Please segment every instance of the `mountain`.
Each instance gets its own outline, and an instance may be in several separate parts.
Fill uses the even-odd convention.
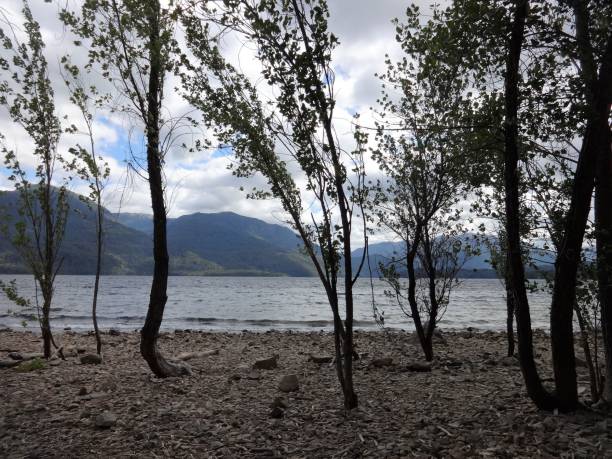
[[[459,277],[464,278],[494,278],[498,276],[489,261],[491,257],[490,251],[486,244],[478,245],[479,253],[468,258],[459,273]],[[393,257],[401,258],[403,249],[403,242],[379,242],[381,243],[370,244],[368,248],[371,268],[373,276],[378,277],[380,273],[378,267],[380,262],[386,263],[390,262]],[[535,264],[540,272],[532,268],[527,269],[528,276],[535,277],[540,277],[543,271],[547,271],[551,270],[554,263],[554,256],[549,253],[543,253],[537,250],[532,250],[531,255]],[[359,248],[352,252],[353,263],[359,263],[363,254],[363,248]],[[462,240],[469,241],[473,246],[474,235],[467,233]],[[365,274],[368,275],[366,263],[365,269]],[[495,243],[496,239],[492,237],[491,241]]]
[[[153,234],[153,228],[152,215],[147,214],[133,213],[109,213],[109,218],[112,220],[125,226],[144,233],[147,234]]]
[[[168,241],[170,257],[170,273],[176,275],[269,275],[310,276],[315,273],[309,261],[299,250],[299,241],[295,233],[288,228],[232,213],[205,214],[199,213],[168,220]],[[151,274],[153,265],[152,254],[151,217],[143,214],[112,214],[106,210],[103,274]],[[63,258],[61,274],[93,274],[95,270],[95,213],[75,194],[69,193],[70,209],[61,254]],[[3,235],[0,239],[0,273],[20,273],[28,271],[7,237]],[[14,222],[17,218],[18,196],[16,192],[5,192],[0,194],[0,206],[8,216],[6,220]]]
[[[295,276],[311,276],[315,273],[309,261],[299,250],[299,241],[297,235],[288,228],[229,212],[209,214],[197,213],[176,218],[168,222],[168,241],[170,253],[180,256],[187,254],[194,255],[210,261],[237,275],[244,274],[275,274]]]
[[[299,249],[301,240],[289,228],[229,212],[207,214],[197,213],[168,220],[168,242],[170,257],[170,273],[174,275],[241,276],[281,275],[294,276],[312,276],[316,274],[308,258]],[[153,265],[152,252],[152,223],[150,214],[114,214],[106,211],[103,274],[151,274]],[[95,212],[71,192],[68,199],[70,208],[65,237],[61,249],[63,264],[60,272],[64,274],[93,274],[95,270]],[[369,245],[370,258],[369,269],[366,263],[361,274],[368,277],[370,268],[374,277],[379,277],[379,262],[388,262],[394,253],[401,254],[401,242],[382,242]],[[28,271],[7,237],[0,232],[0,273],[23,273]],[[490,254],[486,245],[481,245],[481,253],[469,259],[460,272],[460,277],[497,277],[488,261]],[[18,198],[17,192],[1,192],[0,197],[0,227],[3,221],[9,229],[17,218]],[[541,269],[550,269],[552,257],[534,253],[533,255]],[[363,251],[361,247],[353,252],[352,257],[355,269],[360,264]]]
[[[96,250],[95,212],[74,193],[68,193],[69,214],[67,218],[65,235],[59,252],[63,258],[62,266],[60,272],[64,274],[91,274],[95,273]],[[149,236],[113,221],[109,218],[110,212],[105,212],[106,216],[105,225],[104,256],[102,266],[103,274],[134,274],[147,273],[152,271],[151,241]],[[23,273],[28,272],[10,241],[3,233],[0,238],[0,273]],[[0,206],[6,215],[7,227],[10,232],[18,216],[19,198],[17,192],[2,192],[0,196]]]

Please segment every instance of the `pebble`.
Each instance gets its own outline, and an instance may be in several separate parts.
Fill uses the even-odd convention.
[[[279,356],[277,355],[273,355],[275,356],[269,358],[257,360],[253,365],[253,368],[256,369],[271,370],[277,368],[278,364],[278,360]]]
[[[279,389],[283,392],[291,392],[299,390],[299,381],[297,375],[293,374],[289,374],[291,375],[286,375],[281,378],[279,382]]]
[[[393,365],[393,358],[391,357],[385,357],[381,358],[373,359],[370,365],[376,368],[379,368]]]
[[[109,428],[115,426],[117,423],[117,419],[116,415],[109,411],[104,411],[95,417],[95,423],[96,427],[101,428]]]
[[[11,368],[16,366],[20,364],[22,362],[19,360],[0,360],[0,368]]]
[[[101,364],[102,362],[102,358],[100,355],[96,354],[86,354],[80,357],[80,362],[83,364]]]
[[[416,362],[410,362],[406,365],[406,369],[409,371],[414,372],[431,372],[432,368],[432,366],[431,362],[418,362],[414,361]]]

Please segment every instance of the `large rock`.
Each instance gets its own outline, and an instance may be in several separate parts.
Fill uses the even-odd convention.
[[[279,389],[283,392],[291,392],[299,390],[299,381],[297,375],[292,374],[290,375],[286,375],[282,377],[279,383]]]
[[[376,368],[380,368],[393,365],[393,358],[391,357],[382,357],[384,358],[379,358],[372,360],[370,364],[371,366]]]
[[[95,423],[96,427],[103,428],[109,428],[115,426],[117,422],[117,418],[116,415],[109,411],[105,411],[95,417]]]
[[[22,362],[19,360],[0,360],[0,368],[11,368],[16,366],[20,364]]]
[[[333,359],[331,356],[321,356],[309,355],[309,360],[317,364],[322,364],[331,363]]]
[[[514,366],[518,365],[518,361],[516,357],[510,356],[504,356],[500,361],[500,363],[504,366]]]
[[[432,364],[429,362],[423,362],[413,361],[415,362],[410,362],[406,365],[406,369],[409,371],[416,372],[431,372],[432,368]]]
[[[178,359],[182,361],[185,361],[197,358],[207,357],[217,355],[218,355],[220,350],[216,349],[214,350],[203,351],[197,352],[187,352],[179,354]]]
[[[277,368],[278,364],[278,358],[280,357],[276,353],[273,357],[265,359],[258,360],[254,363],[253,368],[256,369],[271,370]]]
[[[96,354],[86,354],[80,357],[80,362],[83,364],[101,364],[102,362],[102,358],[100,355]]]

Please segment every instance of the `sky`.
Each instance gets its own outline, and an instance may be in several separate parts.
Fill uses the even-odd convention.
[[[354,113],[360,113],[362,125],[373,125],[373,115],[370,108],[376,105],[376,100],[380,93],[380,83],[374,73],[384,71],[385,54],[396,58],[402,55],[394,39],[395,31],[390,19],[403,16],[408,3],[400,0],[330,0],[329,29],[340,38],[340,44],[333,54],[333,67],[336,74],[335,90],[337,95],[336,126],[343,147],[349,150],[352,146],[351,118]],[[278,201],[248,201],[241,187],[247,190],[264,184],[262,178],[236,179],[226,167],[232,160],[231,153],[226,150],[213,150],[197,153],[190,153],[180,148],[173,148],[166,158],[166,173],[169,217],[175,217],[196,212],[213,212],[230,211],[279,224],[287,219]],[[135,174],[127,172],[126,161],[130,156],[130,148],[139,157],[144,145],[139,128],[117,114],[95,112],[94,132],[97,150],[110,165],[111,176],[105,192],[105,204],[111,211],[151,213],[147,184]],[[59,72],[61,56],[69,52],[74,62],[83,62],[83,54],[72,49],[70,36],[57,19],[58,5],[40,0],[30,0],[30,5],[36,19],[40,22],[47,45],[47,57],[56,95],[57,112],[61,117],[79,120],[78,110],[69,102],[64,84]],[[6,110],[0,108],[0,129],[5,134],[7,147],[15,150],[23,164],[32,165],[31,143],[25,134],[10,124]],[[234,55],[245,73],[256,76],[259,68],[249,54],[248,46],[229,42],[225,51]],[[169,81],[165,107],[168,113],[183,114],[190,110],[188,104],[173,89]],[[7,16],[19,23],[20,0],[3,0],[2,5]],[[77,142],[87,142],[87,137],[64,135],[59,149],[66,150]],[[74,192],[85,193],[87,185],[73,180],[70,187]],[[5,172],[0,172],[0,189],[7,189],[11,186]],[[191,133],[180,140],[189,144],[198,133]],[[368,169],[373,175],[378,168],[369,160]]]

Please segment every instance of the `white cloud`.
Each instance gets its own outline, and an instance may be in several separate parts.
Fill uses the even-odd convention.
[[[396,0],[330,0],[330,29],[338,36],[341,43],[334,53],[334,66],[336,70],[337,116],[336,128],[343,147],[348,150],[353,149],[352,116],[356,111],[361,114],[360,123],[371,126],[375,123],[368,107],[375,106],[381,85],[374,74],[383,70],[385,53],[397,57],[400,52],[394,38],[395,31],[390,22],[393,17],[402,17],[407,4]],[[238,179],[227,170],[228,157],[212,157],[212,152],[191,154],[176,146],[168,155],[166,170],[170,215],[174,217],[194,212],[208,212],[231,211],[276,223],[286,219],[277,201],[247,201],[240,187],[266,186],[262,178]],[[101,145],[98,149],[111,166],[112,174],[106,193],[106,204],[115,211],[151,213],[146,181],[127,173],[122,154],[126,149],[124,144],[130,125],[126,120],[107,111],[96,113],[94,128],[95,139]],[[72,40],[57,18],[58,5],[31,1],[34,15],[41,23],[46,41],[50,73],[56,88],[58,114],[79,120],[78,111],[68,102],[66,89],[59,73],[60,57],[69,51],[74,62],[85,62],[84,49],[72,47]],[[247,44],[228,38],[225,44],[227,52],[233,54],[241,69],[256,80],[261,78],[260,66],[253,57],[253,49]],[[8,144],[14,145],[19,155],[27,165],[32,166],[31,143],[25,134],[11,128],[6,133]],[[180,94],[174,91],[178,81],[170,79],[165,100],[167,111],[175,116],[187,113],[190,109]],[[5,0],[2,5],[16,18],[22,3],[18,0]],[[187,134],[181,141],[191,142],[195,138],[202,138],[207,133],[182,131]],[[64,151],[77,140],[73,137],[65,136],[60,146]],[[8,126],[7,113],[3,108],[0,112],[0,126]],[[378,171],[377,166],[368,159],[367,170],[375,176]],[[104,87],[103,78],[93,75],[94,83]],[[86,190],[86,184],[73,184],[73,190]],[[7,187],[6,180],[0,173],[0,187]],[[263,83],[262,91],[271,91]],[[79,2],[71,1],[72,7]]]

